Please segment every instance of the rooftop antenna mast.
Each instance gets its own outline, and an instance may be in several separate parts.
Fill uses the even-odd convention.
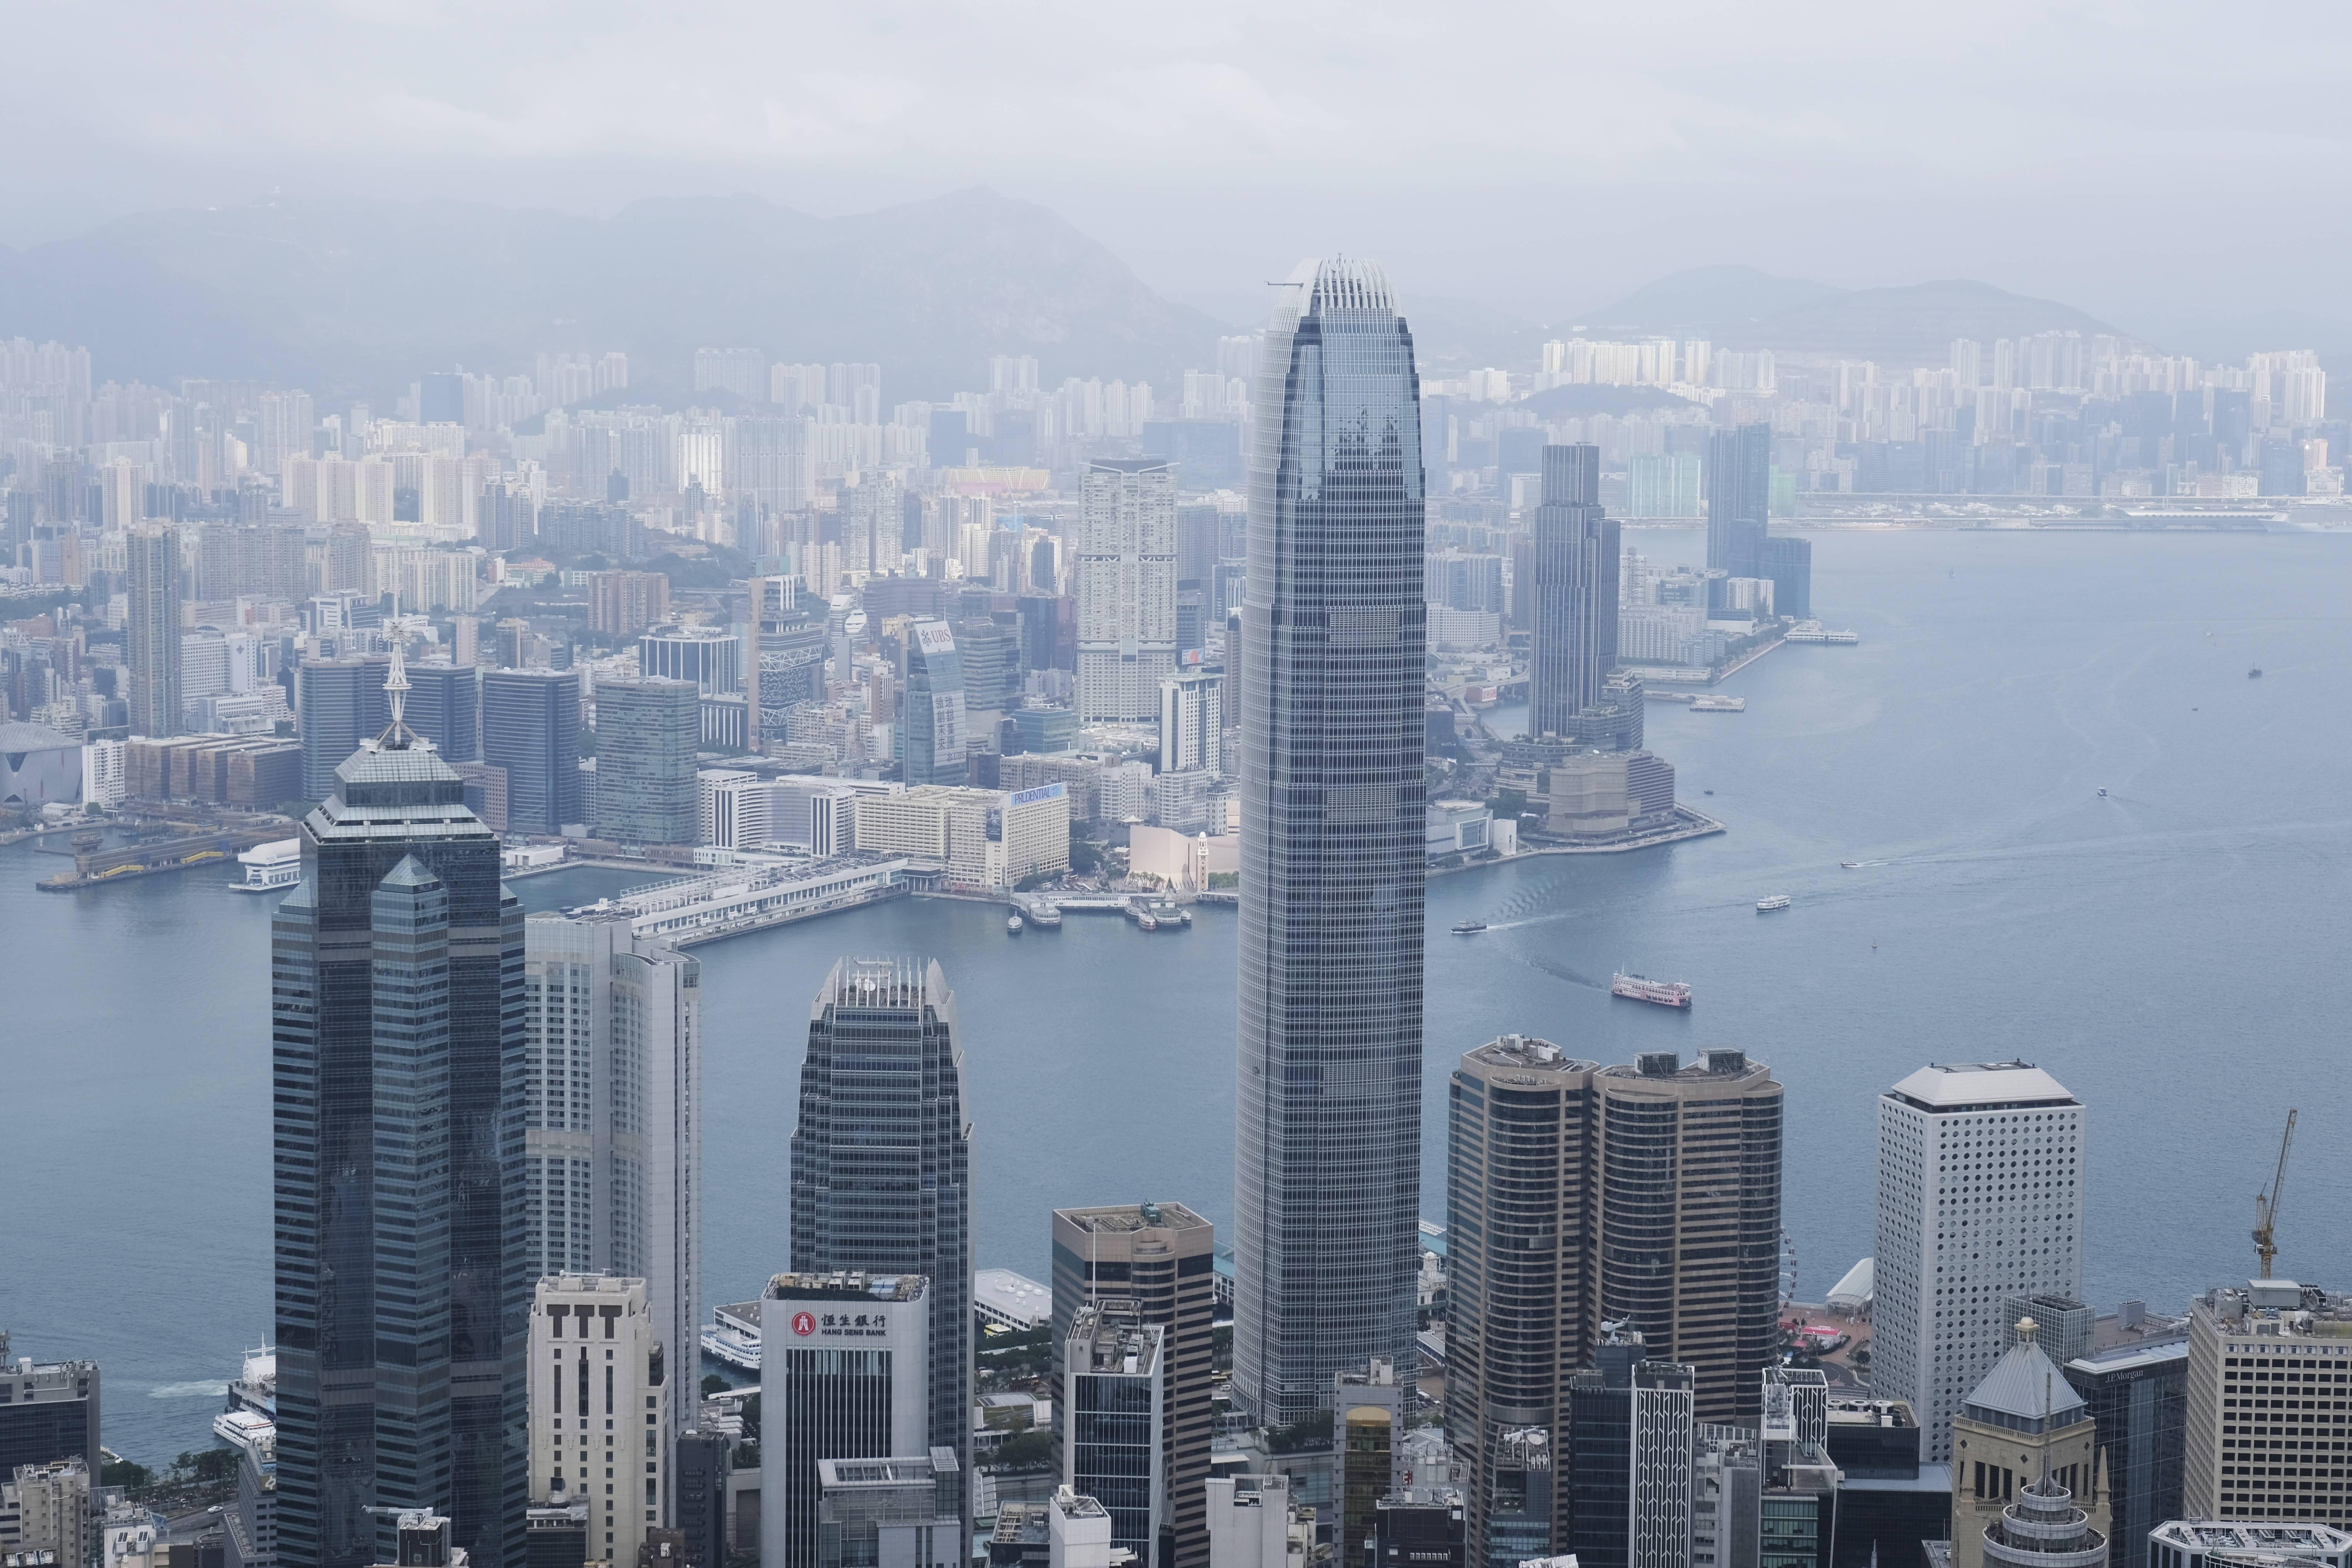
[[[2291,1107],[2286,1122],[2273,1179],[2267,1192],[2257,1195],[2255,1224],[2252,1232],[2260,1261],[2260,1279],[2266,1280],[2273,1277],[2273,1265],[2276,1251],[2274,1241],[2274,1226],[2298,1112]]]
[[[395,615],[386,625],[392,642],[390,668],[383,687],[389,704],[390,723],[376,742],[381,749],[399,750],[423,743],[422,739],[404,724],[404,699],[412,689],[405,673],[404,647],[410,628],[408,618]]]

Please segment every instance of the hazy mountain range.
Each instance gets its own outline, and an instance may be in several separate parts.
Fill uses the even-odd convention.
[[[1182,369],[1212,364],[1213,338],[1246,327],[1153,292],[1119,257],[1044,206],[978,189],[852,216],[821,218],[751,196],[645,200],[604,218],[451,201],[270,200],[238,207],[152,212],[112,221],[76,238],[0,254],[0,333],[89,344],[100,377],[169,384],[184,376],[259,377],[308,385],[325,395],[387,397],[429,368],[515,374],[540,350],[626,350],[635,383],[656,395],[684,396],[696,347],[752,345],[774,360],[868,360],[883,364],[885,403],[982,387],[990,354],[1033,353],[1048,385],[1069,374],[1149,380],[1166,390]],[[1538,324],[1475,302],[1402,290],[1426,369],[1438,374],[1480,365],[1529,367],[1543,339],[1569,334],[1706,336],[1724,347],[1938,363],[1954,336],[1987,340],[2048,330],[2116,331],[2078,310],[1962,279],[1856,290],[1731,266],[1683,270],[1572,319]]]

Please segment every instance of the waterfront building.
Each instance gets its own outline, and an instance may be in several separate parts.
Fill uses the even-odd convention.
[[[1794,621],[1811,618],[1811,543],[1807,540],[1769,534],[1765,540],[1759,571],[1773,584],[1773,605],[1776,615]]]
[[[713,626],[668,625],[643,631],[638,637],[639,674],[642,678],[690,681],[703,695],[741,691],[740,643],[730,630]]]
[[[156,739],[183,732],[181,669],[183,637],[181,602],[185,596],[179,530],[167,522],[130,528],[125,540],[127,601],[124,655],[130,681],[130,724],[131,733]]]
[[[614,1275],[562,1273],[539,1279],[529,1330],[530,1503],[537,1508],[584,1504],[587,1550],[604,1562],[635,1563],[647,1533],[667,1524],[673,1359],[681,1375],[695,1364],[690,1351],[666,1345],[643,1279]]]
[[[1651,1357],[1693,1367],[1697,1419],[1752,1426],[1759,1418],[1762,1371],[1778,1354],[1782,1090],[1767,1068],[1737,1050],[1711,1049],[1685,1068],[1673,1053],[1644,1053],[1633,1065],[1604,1068],[1594,1077],[1601,1136],[1594,1189],[1598,1194],[1598,1295],[1603,1310],[1638,1330]]]
[[[1253,443],[1247,594],[1242,617],[1242,838],[1236,1120],[1234,1398],[1262,1422],[1276,1426],[1302,1419],[1329,1401],[1335,1373],[1378,1357],[1415,1365],[1424,884],[1423,488],[1418,389],[1411,337],[1383,273],[1369,262],[1310,259],[1285,285],[1264,342]]]
[[[2185,1334],[2178,1339],[2122,1344],[2080,1355],[2061,1364],[2063,1375],[2086,1403],[2095,1426],[2112,1523],[2109,1568],[2153,1568],[2148,1556],[2151,1531],[2184,1512],[2189,1345]]]
[[[2352,1530],[2352,1479],[2341,1456],[2352,1450],[2352,1400],[2343,1392],[2352,1378],[2352,1297],[2284,1279],[2254,1279],[2241,1288],[2214,1289],[2195,1300],[2189,1313],[2184,1511],[2189,1517],[2235,1521],[2283,1519],[2322,1522],[2337,1531]]]
[[[323,1568],[353,1568],[394,1560],[392,1521],[401,1510],[444,1510],[476,1568],[521,1568],[528,1476],[524,1334],[530,1283],[523,1263],[522,1140],[523,913],[499,882],[499,840],[465,808],[460,777],[404,725],[396,679],[388,731],[335,768],[335,788],[302,824],[304,880],[278,905],[272,923],[279,1536],[286,1559]]]
[[[968,776],[965,696],[961,665],[951,629],[942,621],[929,620],[913,623],[906,631],[905,681],[900,724],[902,776],[909,786],[927,784],[962,785]]]
[[[773,1277],[762,1296],[761,1562],[764,1568],[821,1568],[822,1461],[892,1456],[953,1447],[927,1441],[936,1428],[931,1335],[938,1314],[930,1281],[921,1276],[797,1270]],[[961,1495],[953,1510],[961,1523],[970,1516]],[[971,1474],[959,1461],[954,1474]]]
[[[1573,737],[1584,709],[1602,701],[1602,683],[1616,661],[1620,575],[1618,523],[1599,505],[1600,449],[1592,445],[1547,446],[1543,450],[1543,501],[1534,509],[1531,555],[1532,580],[1520,588],[1530,606],[1529,735]]]
[[[2109,1518],[2099,1468],[2097,1432],[2086,1404],[2042,1350],[2031,1319],[2016,1324],[2017,1340],[1964,1400],[1952,1420],[1952,1507],[1951,1568],[1987,1568],[2001,1560],[1988,1544],[1999,1541],[2001,1517],[2035,1486],[2053,1483],[2087,1510],[2086,1521],[2100,1535],[2102,1562]]]
[[[1192,667],[1160,682],[1160,770],[1162,773],[1196,769],[1213,775],[1223,773],[1223,739],[1224,678],[1221,671]]]
[[[695,685],[677,679],[602,679],[596,683],[596,793],[589,826],[593,836],[635,845],[688,845],[698,841],[698,816],[695,763],[700,738],[700,696]]]
[[[1076,605],[1076,710],[1080,722],[1146,723],[1153,721],[1161,681],[1174,673],[1176,661],[1177,519],[1175,471],[1166,458],[1098,459],[1089,461],[1084,477],[1074,572]]]
[[[390,660],[383,655],[306,660],[297,667],[296,674],[303,757],[303,798],[321,801],[334,790],[337,767],[383,730],[390,711],[383,688],[390,672]]]
[[[0,1381],[10,1396],[0,1407],[0,1476],[13,1475],[18,1467],[75,1458],[95,1472],[104,1465],[100,1446],[101,1378],[98,1363],[84,1359],[43,1363],[27,1358],[10,1359],[8,1332],[0,1329]]]
[[[1715,432],[1710,438],[1705,477],[1708,521],[1706,565],[1735,577],[1759,577],[1769,510],[1771,426],[1759,423]]]
[[[2293,1517],[2238,1522],[2195,1519],[2170,1519],[2153,1530],[2146,1545],[2151,1568],[2262,1568],[2273,1564],[2294,1564],[2297,1568],[2352,1568],[2352,1533]]]
[[[1598,1328],[1593,1263],[1588,1243],[1593,1215],[1592,1164],[1596,1130],[1591,1080],[1599,1064],[1569,1058],[1550,1042],[1514,1034],[1466,1053],[1452,1077],[1449,1091],[1446,1425],[1463,1458],[1469,1552],[1474,1563],[1497,1561],[1492,1521],[1498,1505],[1500,1458],[1512,1432],[1533,1426],[1557,1431],[1565,1418],[1568,1382],[1587,1361]],[[1507,1545],[1518,1556],[1544,1555],[1567,1521],[1547,1520],[1541,1540],[1527,1542],[1517,1507]]]
[[[699,961],[634,934],[627,918],[574,920],[542,912],[524,922],[524,1145],[525,1266],[530,1276],[606,1274],[642,1280],[656,1338],[666,1346],[681,1377],[691,1373],[699,1324],[701,999]],[[689,1400],[671,1404],[681,1419],[693,1412]]]
[[[1929,1462],[1950,1462],[1950,1421],[1961,1402],[2000,1356],[2014,1320],[2001,1321],[2010,1297],[2053,1294],[2079,1300],[2082,1289],[2081,1163],[2086,1110],[2051,1074],[2021,1060],[2003,1063],[1931,1065],[1906,1077],[1879,1099],[1873,1363],[1874,1384],[1880,1394],[1910,1402],[1925,1432]]]
[[[1171,1202],[1055,1210],[1053,1216],[1051,1312],[1057,1386],[1063,1382],[1064,1351],[1082,1308],[1111,1300],[1133,1301],[1139,1320],[1164,1330],[1165,1389],[1158,1472],[1165,1477],[1169,1497],[1163,1521],[1169,1550],[1144,1554],[1156,1568],[1206,1568],[1209,1549],[1202,1484],[1208,1473],[1213,1415],[1210,1397],[1216,1287],[1213,1226],[1184,1205]]]
[[[844,959],[834,966],[812,1005],[791,1156],[791,1264],[798,1276],[846,1269],[929,1277],[929,1427],[907,1431],[894,1445],[812,1457],[886,1456],[944,1447],[955,1457],[960,1474],[970,1475],[973,1350],[971,1139],[955,999],[937,963]]]
[[[1138,1567],[1167,1562],[1173,1552],[1173,1525],[1170,1515],[1171,1486],[1164,1434],[1171,1416],[1169,1333],[1160,1324],[1144,1321],[1138,1302],[1102,1299],[1078,1308],[1062,1353],[1064,1374],[1058,1390],[1063,1402],[1062,1485],[1099,1501],[1111,1515],[1111,1544],[1133,1552]]]
[[[424,664],[407,668],[411,689],[404,707],[411,727],[453,765],[473,763],[479,758],[480,674],[468,661],[457,664]]]
[[[568,826],[584,826],[583,793],[578,750],[580,721],[579,676],[572,670],[500,668],[483,675],[483,753],[485,762],[507,772],[507,810],[509,832],[553,836]]]

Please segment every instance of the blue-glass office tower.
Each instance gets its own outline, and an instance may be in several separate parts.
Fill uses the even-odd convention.
[[[1738,577],[1760,577],[1769,504],[1770,426],[1759,423],[1715,433],[1710,441],[1705,479],[1708,509],[1707,566]]]
[[[1412,342],[1382,272],[1363,261],[1308,260],[1286,282],[1264,342],[1256,405],[1242,644],[1242,868],[1237,1050],[1235,1394],[1265,1424],[1286,1425],[1330,1404],[1334,1374],[1380,1356],[1413,1367],[1422,1075],[1424,822],[1423,688],[1425,638],[1422,444]]]
[[[404,709],[407,723],[419,736],[431,742],[442,759],[452,763],[479,760],[480,684],[478,669],[470,664],[411,666],[405,673],[412,687]]]
[[[585,823],[579,759],[579,678],[575,671],[509,668],[486,671],[482,679],[482,760],[508,771],[508,830],[516,833],[556,834],[566,825]]]
[[[523,913],[499,884],[499,840],[464,806],[462,781],[436,753],[398,728],[340,762],[331,794],[302,824],[303,879],[273,915],[272,954],[278,1532],[285,1563],[341,1568],[391,1562],[396,1512],[421,1508],[449,1517],[473,1563],[523,1568],[527,1495],[523,1163]]]
[[[1574,737],[1582,710],[1603,700],[1603,683],[1616,661],[1619,596],[1619,525],[1599,504],[1600,452],[1596,445],[1547,446],[1541,449],[1542,500],[1536,509],[1531,534],[1531,582],[1524,585],[1530,600],[1531,651],[1528,734]]]
[[[382,655],[303,661],[297,668],[299,726],[303,750],[303,790],[306,800],[321,801],[334,791],[338,766],[384,729],[390,713],[383,689],[390,668],[389,658]]]
[[[930,620],[915,622],[907,629],[906,670],[901,724],[902,775],[907,785],[966,784],[968,764],[965,732],[965,688],[961,658],[952,632],[945,622]]]
[[[930,1447],[951,1449],[963,1475],[971,1473],[971,1408],[974,1354],[969,1122],[955,999],[938,963],[845,959],[835,965],[812,1006],[795,1129],[791,1139],[790,1268],[798,1275],[856,1269],[872,1274],[927,1275],[930,1281],[929,1353]],[[970,1491],[962,1506],[969,1527]]]

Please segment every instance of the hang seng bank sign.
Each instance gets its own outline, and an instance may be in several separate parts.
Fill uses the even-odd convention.
[[[887,1336],[889,1326],[887,1315],[877,1312],[802,1310],[794,1311],[790,1320],[790,1330],[796,1338],[830,1341],[846,1338],[878,1338]]]

